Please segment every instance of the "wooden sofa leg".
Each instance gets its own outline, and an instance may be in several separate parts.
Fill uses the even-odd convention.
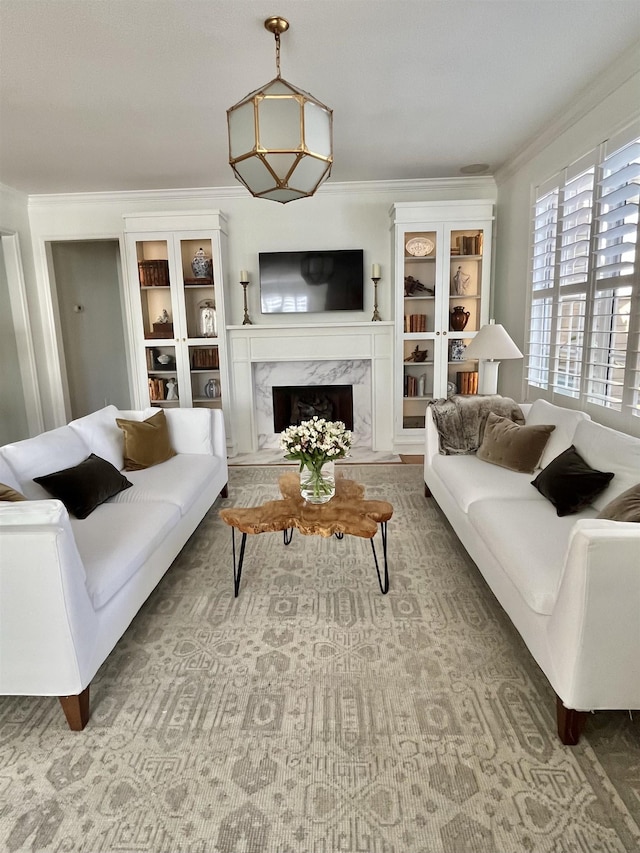
[[[559,697],[556,697],[557,730],[561,741],[565,745],[575,745],[578,743],[586,722],[587,712],[566,708]]]
[[[429,488],[425,482],[424,487],[424,492],[425,498],[428,498],[432,496],[432,494]]]
[[[67,696],[62,696],[58,697],[68,723],[70,729],[74,731],[80,731],[84,729],[89,719],[90,713],[90,686],[88,685],[80,694]]]
[[[227,498],[228,496],[228,482],[222,489],[219,495],[223,498]]]

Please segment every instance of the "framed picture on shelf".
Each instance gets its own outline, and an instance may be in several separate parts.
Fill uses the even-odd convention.
[[[449,342],[449,361],[464,361],[465,359],[466,346],[462,339],[451,339]]]

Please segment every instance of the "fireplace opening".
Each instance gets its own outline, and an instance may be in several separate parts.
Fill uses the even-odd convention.
[[[275,386],[272,389],[274,422],[274,432],[280,432],[291,425],[296,425],[317,415],[328,420],[339,420],[344,422],[347,429],[353,430],[353,389],[351,385],[308,385],[304,386]]]

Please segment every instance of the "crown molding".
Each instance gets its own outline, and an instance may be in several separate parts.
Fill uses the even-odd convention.
[[[539,154],[556,139],[572,127],[610,95],[640,72],[640,42],[636,42],[620,56],[589,84],[582,89],[544,126],[516,154],[495,171],[495,181],[498,186],[512,176],[529,161]],[[632,113],[624,123],[628,123],[634,118]]]
[[[59,206],[83,204],[91,205],[116,204],[120,206],[141,203],[146,204],[159,202],[171,204],[177,202],[200,200],[209,204],[225,199],[253,200],[244,187],[186,188],[177,189],[72,193],[20,195],[27,198],[30,210]],[[461,177],[345,182],[326,182],[317,191],[316,196],[331,195],[350,195],[367,193],[387,194],[391,193],[404,194],[414,192],[426,195],[453,191],[475,192],[482,191],[495,195],[496,184],[492,176]],[[255,203],[264,203],[263,199],[255,199]]]

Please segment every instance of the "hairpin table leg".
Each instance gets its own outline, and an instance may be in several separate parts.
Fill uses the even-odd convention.
[[[233,559],[234,581],[234,597],[238,597],[241,576],[246,542],[247,533],[243,532],[242,535],[239,558],[238,562],[236,567],[235,527],[232,527],[232,541]]]
[[[387,522],[381,522],[380,525],[383,547],[384,565],[384,581],[381,575],[379,565],[374,542],[374,536],[370,540],[372,549],[381,592],[385,595],[389,589],[389,578],[387,552]]]
[[[292,526],[291,528],[287,528],[283,530],[283,537],[284,545],[286,546],[290,544],[292,540],[294,529]]]

